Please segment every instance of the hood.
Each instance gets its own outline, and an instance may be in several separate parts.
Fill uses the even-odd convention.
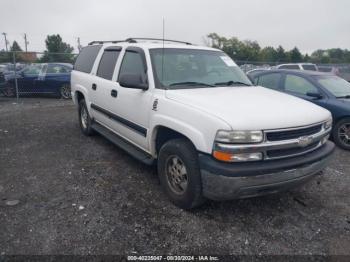
[[[293,96],[261,87],[225,87],[166,90],[166,98],[191,106],[215,116],[221,119],[231,126],[235,130],[262,130],[286,128],[304,126],[321,122],[331,117],[330,112],[314,104]]]

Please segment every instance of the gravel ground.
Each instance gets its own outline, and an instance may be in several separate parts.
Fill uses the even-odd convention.
[[[11,254],[150,254],[289,254],[350,255],[350,153],[337,149],[334,159],[324,174],[302,187],[286,193],[251,199],[222,202],[209,201],[205,206],[190,212],[183,211],[173,206],[166,198],[160,187],[155,168],[148,167],[138,162],[100,136],[86,137],[79,130],[76,110],[71,101],[52,99],[21,99],[18,105],[13,99],[0,99],[0,254]]]

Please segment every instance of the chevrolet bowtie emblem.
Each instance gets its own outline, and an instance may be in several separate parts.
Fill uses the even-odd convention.
[[[300,137],[298,140],[298,145],[301,147],[305,147],[311,144],[313,140],[314,139],[310,136],[302,136],[304,137]]]

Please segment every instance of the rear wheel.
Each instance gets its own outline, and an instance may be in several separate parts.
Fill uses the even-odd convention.
[[[92,128],[91,129],[91,124],[92,122],[88,112],[86,104],[84,99],[81,99],[79,102],[79,107],[78,111],[79,121],[80,127],[83,133],[84,134],[88,136],[92,135],[94,132]]]
[[[60,88],[60,92],[61,98],[68,99],[72,98],[71,97],[71,89],[69,84],[65,84]]]
[[[345,118],[337,122],[333,130],[333,138],[336,145],[346,150],[350,150],[350,118]]]
[[[158,163],[158,173],[162,186],[170,200],[177,206],[184,209],[189,209],[197,207],[203,204],[206,201],[202,195],[202,185],[197,153],[191,142],[183,138],[167,141],[161,148],[159,152]]]

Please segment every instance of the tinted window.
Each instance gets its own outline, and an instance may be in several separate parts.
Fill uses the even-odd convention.
[[[321,72],[331,72],[332,70],[332,68],[330,67],[320,67],[317,69]]]
[[[315,65],[302,65],[303,69],[306,70],[313,71],[317,71],[317,69]]]
[[[25,74],[30,74],[37,75],[41,72],[42,66],[43,65],[38,64],[34,64],[29,66],[22,72]]]
[[[288,75],[286,76],[285,85],[285,90],[288,91],[305,95],[309,92],[316,93],[318,93],[318,89],[312,84],[307,80],[301,77],[293,75]]]
[[[340,78],[336,76],[317,76],[316,78],[318,82],[319,83],[335,96],[338,97],[342,97],[350,95],[350,83],[341,78]]]
[[[82,50],[77,58],[76,62],[74,66],[74,70],[81,71],[81,72],[90,73],[91,71],[95,60],[101,47],[101,45],[96,45],[94,46],[88,46],[82,49]]]
[[[117,60],[120,53],[120,50],[112,50],[114,49],[108,50],[109,49],[105,50],[100,61],[99,68],[98,66],[97,76],[101,77],[105,79],[110,80],[112,79],[113,74]]]
[[[289,69],[296,70],[300,70],[299,66],[297,65],[284,65],[277,68],[280,69]]]
[[[64,66],[60,65],[49,65],[46,72],[48,74],[56,74],[69,73],[70,71],[70,69]]]
[[[257,84],[262,86],[265,87],[273,89],[278,89],[279,87],[279,83],[281,76],[280,74],[276,73],[271,73],[273,74],[268,74],[260,76],[258,79]]]
[[[145,73],[145,68],[143,62],[143,60],[140,53],[135,52],[127,51],[124,56],[122,64],[120,70],[119,76],[123,74],[135,74],[144,75]]]

